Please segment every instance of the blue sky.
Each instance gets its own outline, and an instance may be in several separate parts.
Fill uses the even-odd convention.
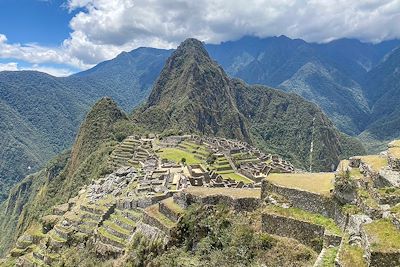
[[[61,43],[68,37],[71,30],[69,27],[69,22],[76,13],[77,12],[69,12],[62,0],[43,1],[35,0],[0,0],[0,33],[5,34],[10,42],[26,43],[35,42],[48,46],[57,46]]]
[[[102,61],[113,58],[123,51],[129,51],[141,46],[164,48],[173,48],[186,38],[193,37],[209,43],[219,43],[223,41],[234,40],[246,35],[262,37],[285,35],[294,38],[301,38],[310,42],[325,42],[341,38],[356,38],[362,41],[375,43],[385,40],[400,38],[400,0],[221,0],[45,0],[0,0],[0,70],[20,70],[29,69],[42,71],[58,76],[65,76],[78,71],[87,69]]]

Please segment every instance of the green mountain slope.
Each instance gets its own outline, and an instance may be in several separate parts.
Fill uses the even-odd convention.
[[[43,216],[50,213],[53,206],[58,204],[63,203],[76,194],[78,189],[85,184],[89,183],[93,179],[108,172],[107,159],[112,150],[117,143],[116,138],[122,134],[124,134],[124,130],[119,130],[118,124],[128,124],[127,116],[117,107],[115,102],[108,98],[104,98],[96,103],[82,124],[74,145],[71,152],[68,151],[62,154],[47,164],[45,168],[36,173],[26,177],[11,190],[7,200],[2,203],[0,207],[0,222],[2,238],[0,238],[0,253],[4,253],[13,243],[19,235],[27,229],[34,228],[39,219]]]
[[[0,168],[1,194],[0,201],[2,201],[9,188],[24,176],[36,170],[57,153],[68,147],[73,140],[73,136],[77,128],[88,103],[85,97],[80,97],[81,93],[73,90],[60,82],[56,78],[46,74],[37,72],[0,72],[0,123],[0,134],[1,138],[0,145]]]
[[[400,136],[400,61],[400,48],[398,48],[389,55],[375,68],[368,73],[368,76],[365,82],[366,93],[370,101],[370,105],[372,106],[372,113],[370,119],[369,125],[361,135],[361,139],[362,137],[378,147],[375,149],[383,149],[385,140],[391,140]]]
[[[51,158],[61,151],[71,146],[80,123],[91,105],[98,99],[104,96],[112,96],[127,112],[146,98],[153,83],[160,71],[166,59],[170,55],[171,51],[147,48],[140,48],[128,53],[122,53],[113,60],[103,62],[91,69],[66,78],[57,78],[44,73],[28,71],[14,72],[0,72],[0,144],[0,202],[4,200],[10,187],[27,175],[39,169]]]
[[[147,103],[133,114],[133,121],[153,131],[176,132],[191,132],[240,139],[255,143],[267,151],[279,153],[289,158],[300,167],[316,170],[326,170],[336,165],[345,150],[342,146],[342,137],[329,120],[316,106],[295,95],[289,95],[279,91],[261,86],[249,86],[237,80],[228,78],[225,73],[215,62],[211,60],[202,43],[194,39],[188,39],[180,45],[168,60],[149,97]],[[363,153],[362,145],[355,145],[359,148],[352,153]]]

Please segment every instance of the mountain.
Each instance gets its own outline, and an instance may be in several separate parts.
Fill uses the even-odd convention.
[[[398,48],[391,53],[375,68],[370,71],[364,83],[365,91],[372,108],[369,124],[361,136],[363,138],[375,145],[380,149],[383,147],[382,140],[388,140],[400,136],[400,61],[400,48]]]
[[[245,37],[236,41],[226,42],[219,45],[208,45],[207,48],[211,56],[218,61],[231,76],[238,77],[251,84],[260,84],[274,87],[298,94],[320,106],[338,128],[348,134],[357,135],[363,131],[367,125],[370,114],[370,108],[362,86],[360,84],[364,79],[368,71],[375,67],[384,56],[400,44],[399,40],[384,42],[374,45],[350,39],[342,39],[323,44],[308,43],[299,39],[291,39],[285,36],[267,38]]]
[[[0,194],[0,202],[4,199],[10,187],[28,173],[38,170],[43,164],[62,150],[68,148],[73,139],[76,130],[82,118],[82,114],[88,104],[87,98],[78,90],[73,90],[54,77],[43,73],[27,71],[20,72],[0,72],[0,128],[0,179],[1,183]]]
[[[135,106],[146,98],[154,80],[158,75],[166,59],[170,55],[170,51],[148,48],[140,48],[128,53],[124,52],[114,59],[103,62],[91,69],[65,78],[59,78],[43,73],[30,71],[8,72],[0,72],[0,192],[0,202],[4,200],[11,186],[28,174],[37,170],[53,157],[61,151],[70,147],[85,113],[96,100],[104,96],[109,96],[116,100],[126,111],[131,111]]]
[[[229,76],[243,79],[246,83],[270,86],[286,92],[296,93],[319,106],[339,130],[351,135],[359,136],[370,152],[376,152],[387,139],[399,137],[396,121],[396,102],[391,93],[383,94],[396,84],[395,68],[384,67],[397,61],[391,51],[400,46],[400,40],[387,41],[376,44],[370,44],[351,39],[342,39],[322,44],[308,43],[302,40],[281,36],[266,38],[244,37],[239,40],[204,46],[210,55],[224,68]],[[89,70],[64,78],[58,78],[38,72],[0,72],[0,79],[0,147],[0,201],[4,199],[10,187],[26,175],[39,169],[46,161],[71,145],[80,123],[91,105],[98,99],[104,96],[111,96],[125,111],[129,112],[149,96],[152,85],[158,76],[172,50],[148,48],[139,48],[129,52],[123,52],[115,58],[101,63]],[[231,108],[231,103],[218,103],[218,109]],[[238,114],[232,114],[232,123],[243,121]],[[385,81],[392,75],[393,83]],[[381,92],[381,84],[385,84],[385,90]],[[245,131],[241,135],[249,135]]]
[[[296,163],[298,167],[309,168],[316,170],[327,170],[336,165],[339,159],[348,152],[353,153],[363,153],[362,146],[354,141],[353,151],[346,151],[344,138],[317,106],[306,101],[294,94],[288,94],[262,86],[250,86],[239,80],[229,78],[218,64],[210,58],[202,43],[194,39],[188,39],[180,45],[168,60],[153,88],[146,104],[135,111],[133,115],[133,121],[152,131],[194,133],[221,136],[243,140],[255,144],[267,151],[278,153]]]
[[[82,124],[71,151],[66,151],[47,163],[46,167],[33,174],[26,177],[11,190],[7,200],[0,205],[0,224],[2,231],[2,238],[0,238],[0,254],[9,248],[20,234],[28,229],[36,230],[38,219],[44,215],[51,213],[53,206],[67,201],[70,197],[75,195],[78,189],[101,175],[109,172],[107,162],[108,157],[118,140],[118,136],[124,136],[125,130],[117,126],[121,124],[126,125],[128,122],[127,117],[110,98],[103,98],[95,104]]]

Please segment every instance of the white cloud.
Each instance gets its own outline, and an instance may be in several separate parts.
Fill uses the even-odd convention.
[[[128,51],[141,46],[150,46],[162,48],[172,48],[188,37],[194,37],[209,43],[216,43],[239,38],[245,35],[264,37],[284,34],[293,38],[299,38],[314,42],[323,42],[344,37],[358,38],[362,40],[376,42],[400,37],[400,0],[234,0],[106,0],[67,0],[66,5],[70,11],[75,10],[80,11],[70,20],[71,34],[59,47],[43,47],[36,44],[9,44],[5,36],[0,34],[0,58],[15,58],[38,64],[49,62],[68,64],[83,70],[101,61],[112,58],[122,51]]]
[[[11,63],[0,63],[0,71],[15,71],[19,70],[18,68],[18,64],[14,62],[9,62]]]
[[[30,70],[44,72],[57,77],[63,77],[71,75],[72,73],[69,69],[63,68],[59,68],[46,66],[35,64],[25,67],[26,66],[20,67],[17,62],[10,62],[8,63],[0,63],[0,71],[13,71]]]

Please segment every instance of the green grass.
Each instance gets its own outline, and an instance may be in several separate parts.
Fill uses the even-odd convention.
[[[353,266],[361,267],[365,267],[368,265],[363,257],[364,253],[364,251],[361,247],[357,246],[352,246],[348,244],[349,235],[346,235],[342,238],[344,238],[343,242],[343,246],[340,251],[339,253],[339,257],[341,264],[342,262],[343,267],[355,267]]]
[[[332,219],[323,216],[319,214],[313,213],[308,212],[297,208],[286,208],[286,209],[278,206],[272,205],[268,205],[265,210],[268,212],[271,212],[280,215],[293,218],[296,219],[305,221],[323,226],[329,231],[335,234],[340,236],[342,235],[342,231],[341,230]]]
[[[203,163],[203,161],[195,157],[196,156],[192,153],[175,148],[163,148],[161,152],[158,153],[160,158],[169,160],[175,162],[180,162],[182,158],[185,158],[187,164],[196,164]]]
[[[118,225],[114,222],[108,221],[104,221],[104,223],[103,224],[108,227],[118,232],[126,235],[130,235],[130,231],[127,230]]]
[[[111,218],[119,221],[125,224],[129,225],[133,227],[136,227],[136,222],[133,221],[127,218],[120,214],[113,214],[112,213]]]
[[[342,207],[342,212],[345,214],[353,215],[357,214],[361,214],[362,213],[361,209],[357,206],[355,205],[347,204]]]
[[[246,184],[252,183],[253,181],[242,175],[235,173],[231,171],[232,172],[217,172],[225,179],[226,179],[230,178],[238,182],[242,182]]]
[[[330,267],[334,266],[335,260],[338,250],[338,248],[336,247],[330,247],[332,248],[327,248],[322,260],[322,267]]]
[[[388,158],[377,155],[370,155],[366,156],[362,156],[361,158],[361,161],[365,163],[371,167],[373,171],[378,171],[382,168],[388,165],[387,159]]]
[[[295,188],[312,192],[324,195],[329,195],[332,188],[333,190],[333,186],[334,173],[290,173],[286,174],[274,173],[268,176],[267,180],[275,184],[282,186],[291,188]]]
[[[364,227],[373,251],[386,251],[384,252],[393,251],[400,251],[400,232],[394,225],[390,220],[384,219],[380,220],[376,220],[371,223],[364,225]]]
[[[63,238],[59,236],[55,233],[55,232],[48,235],[54,240],[60,242],[64,242],[68,241]]]
[[[359,188],[357,191],[358,196],[361,197],[365,204],[369,207],[374,209],[378,209],[379,207],[378,203],[373,199],[369,193],[369,192],[364,189]]]
[[[101,227],[98,230],[99,233],[105,237],[109,239],[117,242],[121,244],[125,244],[125,240],[122,239],[116,236],[111,234],[105,229]]]
[[[385,197],[394,196],[400,196],[400,188],[392,187],[384,187],[386,188],[382,188],[378,189],[378,192],[381,196]]]

